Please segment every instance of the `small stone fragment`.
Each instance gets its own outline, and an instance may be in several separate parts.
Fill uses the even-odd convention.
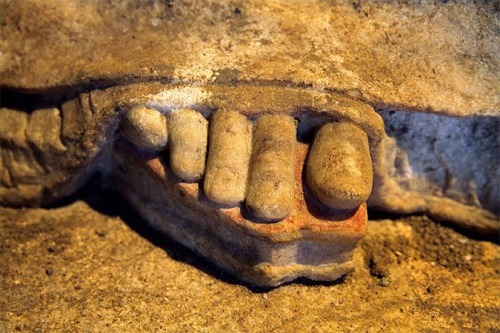
[[[173,111],[168,117],[169,135],[170,166],[173,172],[180,178],[189,182],[196,182],[202,178],[205,168],[205,164],[208,136],[208,121],[199,112],[188,109]]]
[[[228,205],[236,205],[245,199],[246,187],[251,149],[252,123],[244,116],[237,112],[233,111],[223,110],[214,113],[211,122],[209,132],[209,145],[208,156],[204,181],[204,191],[206,196],[211,200],[217,203]]]
[[[309,153],[306,175],[308,186],[321,202],[330,207],[338,209],[354,209],[367,200],[371,192],[373,180],[372,164],[367,134],[352,123],[330,123],[323,126],[317,133]]]
[[[80,141],[84,131],[84,122],[85,114],[87,110],[83,109],[80,102],[80,98],[73,98],[63,103],[61,107],[62,129],[62,140],[64,144],[68,145],[74,142]]]
[[[26,129],[28,126],[30,117],[28,113],[12,109],[6,108],[0,108],[0,133],[2,134],[0,138],[2,147],[15,147],[28,148],[28,145],[26,135]]]
[[[130,142],[137,146],[137,147],[149,149],[156,151],[162,151],[166,146],[168,139],[168,133],[166,117],[158,111],[144,107],[134,107],[126,114],[121,123],[120,128],[121,134]]]
[[[29,123],[26,129],[27,140],[40,151],[46,154],[60,154],[65,152],[68,150],[61,141],[61,129],[62,125],[60,111],[56,108],[52,108],[48,109],[40,109],[32,112]]]
[[[292,117],[276,115],[266,115],[259,118],[254,125],[252,152],[250,164],[250,171],[246,202],[247,209],[256,216],[265,220],[272,221],[282,220],[292,211],[294,203],[294,171],[295,157],[296,123]]]
[[[12,186],[20,182],[32,182],[40,179],[45,172],[29,142],[26,134],[30,119],[30,115],[24,112],[12,109],[4,108],[0,108],[0,150],[2,169],[0,181],[2,185],[7,185]]]

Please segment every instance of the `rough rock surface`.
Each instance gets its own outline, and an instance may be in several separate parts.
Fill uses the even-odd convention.
[[[61,0],[39,1],[35,0],[19,1],[2,0],[0,12],[5,13],[1,31],[0,84],[25,90],[45,89],[107,80],[109,84],[136,78],[169,78],[176,81],[210,82],[239,80],[282,81],[341,91],[376,105],[441,112],[460,115],[481,114],[497,115],[499,108],[498,79],[499,37],[496,31],[494,3],[470,2],[445,4],[432,1],[404,1],[381,3],[366,1],[347,1],[334,4],[326,1],[291,2],[287,1],[163,1],[125,1],[115,2],[74,0],[61,5]]]
[[[131,211],[122,209],[128,206],[110,192],[98,197],[93,196],[56,209],[21,209],[0,208],[0,276],[0,332],[66,331],[69,326],[75,331],[133,332],[138,331],[195,332],[288,332],[293,331],[316,332],[346,331],[361,332],[458,332],[495,332],[499,330],[500,301],[497,292],[499,287],[500,247],[491,243],[472,240],[422,217],[414,217],[399,221],[384,220],[370,223],[367,235],[355,255],[356,270],[343,281],[332,284],[294,283],[270,290],[254,289],[239,283],[187,249],[149,228]]]

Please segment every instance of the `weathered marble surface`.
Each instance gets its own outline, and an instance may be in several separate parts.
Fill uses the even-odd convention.
[[[340,1],[333,4],[327,1],[249,1],[241,2],[219,1],[136,1],[104,2],[99,0],[85,1],[36,0],[16,1],[3,0],[1,4],[4,25],[1,30],[0,84],[25,90],[41,90],[63,86],[91,84],[105,79],[109,85],[129,80],[168,78],[176,81],[207,82],[239,80],[269,82],[282,81],[297,85],[309,85],[316,89],[329,89],[343,92],[377,106],[462,115],[498,115],[499,105],[498,82],[499,38],[495,22],[494,3],[468,2],[458,4],[429,1],[404,1],[381,3],[374,1]]]

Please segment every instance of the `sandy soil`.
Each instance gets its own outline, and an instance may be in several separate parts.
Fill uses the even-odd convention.
[[[473,240],[437,224],[422,216],[370,222],[368,234],[359,246],[355,257],[357,268],[354,273],[331,285],[302,281],[267,290],[258,289],[242,284],[192,252],[151,229],[113,192],[84,193],[51,209],[20,209],[0,208],[0,256],[1,264],[0,332],[104,331],[117,332],[132,331],[197,332],[321,332],[344,331],[367,332],[450,332],[454,331],[495,332],[500,331],[500,247],[490,242]]]

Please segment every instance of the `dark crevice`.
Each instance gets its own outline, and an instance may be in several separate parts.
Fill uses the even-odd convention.
[[[459,233],[468,238],[478,241],[486,241],[494,243],[500,246],[500,227],[497,233],[490,233],[478,232],[452,222],[446,221],[439,221],[437,222],[429,218],[433,221],[444,227],[451,229]]]
[[[5,107],[10,107],[21,110],[32,111],[28,108],[23,108],[22,100],[27,99],[35,101],[41,105],[48,105],[53,106],[74,98],[83,93],[98,89],[105,89],[116,86],[123,85],[127,85],[135,83],[150,82],[171,83],[172,80],[167,78],[162,79],[156,78],[147,78],[135,75],[130,75],[117,78],[99,78],[83,80],[80,84],[55,86],[42,89],[27,89],[4,86],[0,86],[0,106]]]
[[[478,232],[469,228],[467,228],[460,224],[452,222],[444,221],[437,221],[433,219],[425,213],[421,213],[403,214],[384,211],[379,210],[370,208],[368,212],[368,217],[369,221],[375,222],[385,220],[391,220],[395,221],[399,220],[408,219],[411,217],[421,216],[425,216],[429,220],[444,227],[451,229],[464,236],[471,239],[478,241],[488,241],[493,243],[500,244],[500,233],[490,233]]]
[[[375,209],[369,209],[368,214],[368,218],[370,221],[391,220],[395,220],[402,219],[409,216],[413,216],[416,214],[405,214],[389,212],[384,211]],[[422,215],[424,214],[419,214]]]
[[[31,112],[34,108],[53,107],[65,101],[75,98],[80,94],[89,92],[98,89],[105,89],[117,86],[151,82],[169,85],[177,84],[190,85],[190,84],[199,85],[199,82],[175,82],[172,78],[166,77],[152,77],[136,75],[124,75],[119,77],[106,77],[86,79],[81,80],[78,84],[54,86],[40,89],[30,89],[18,87],[4,86],[0,86],[0,107],[4,107]],[[316,89],[311,83],[299,83],[286,80],[253,80],[249,81],[228,79],[229,80],[220,80],[211,84],[234,86],[242,85],[263,86],[270,86],[285,87],[299,89],[309,89],[321,92],[338,94],[350,99],[368,104],[375,108],[377,112],[381,110],[393,110],[408,111],[424,113],[430,113],[453,116],[448,110],[434,110],[427,108],[417,108],[401,104],[389,104],[379,100],[376,96],[367,95],[357,89],[349,90],[344,90],[332,88]],[[32,101],[26,106],[26,100]]]

